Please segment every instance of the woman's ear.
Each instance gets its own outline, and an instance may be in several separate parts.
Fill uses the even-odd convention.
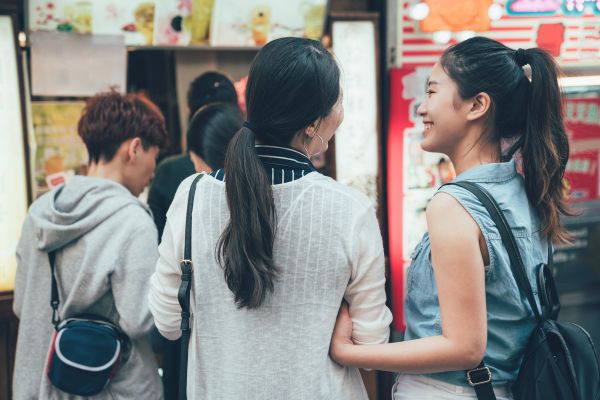
[[[491,107],[491,99],[489,95],[484,92],[480,92],[471,99],[470,109],[467,115],[467,120],[474,121],[483,117],[487,114]]]
[[[309,137],[312,138],[314,137],[317,132],[319,125],[320,119],[317,119],[314,121],[305,129],[304,134]]]

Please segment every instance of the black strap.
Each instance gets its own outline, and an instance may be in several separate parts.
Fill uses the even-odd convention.
[[[511,270],[519,288],[526,296],[538,323],[541,323],[542,319],[536,303],[532,287],[527,275],[517,244],[509,225],[504,215],[499,206],[488,191],[479,185],[472,182],[463,181],[449,183],[448,185],[455,185],[463,188],[475,195],[487,210],[500,233],[503,243],[508,253],[511,265]],[[491,371],[486,367],[482,361],[477,368],[467,371],[467,378],[470,384],[474,387],[478,400],[497,400],[493,391]],[[552,247],[550,241],[548,244],[548,264],[552,265]]]
[[[184,252],[183,259],[180,263],[181,271],[181,284],[178,293],[178,300],[181,307],[181,329],[182,333],[181,342],[181,352],[179,374],[179,387],[178,396],[179,400],[183,400],[187,399],[187,370],[189,341],[191,332],[190,317],[190,295],[193,270],[191,258],[191,242],[192,220],[192,214],[195,194],[198,181],[205,175],[199,174],[193,181],[190,187],[187,205],[185,232]]]
[[[468,371],[466,371],[468,383],[474,388],[478,400],[496,400],[495,394],[493,390],[492,381],[492,376],[491,372],[488,367],[485,366],[483,360],[476,368]]]
[[[542,320],[535,298],[531,284],[527,276],[525,267],[513,234],[507,221],[499,206],[488,191],[479,185],[472,182],[464,181],[448,183],[449,185],[459,186],[471,192],[477,197],[487,210],[499,231],[504,245],[508,253],[511,264],[513,275],[520,289],[524,293],[535,316],[537,321],[541,324]]]
[[[58,312],[59,302],[59,297],[57,281],[55,277],[55,259],[56,255],[55,251],[49,252],[48,253],[49,264],[51,269],[51,299],[50,303],[52,310],[52,323],[57,331],[60,323],[60,317]]]

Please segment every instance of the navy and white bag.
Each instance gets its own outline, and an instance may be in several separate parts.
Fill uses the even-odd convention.
[[[107,386],[117,370],[129,345],[129,340],[119,327],[104,318],[94,315],[84,315],[66,319],[61,322],[58,313],[59,300],[57,283],[54,272],[55,267],[55,253],[51,252],[49,256],[51,271],[52,285],[51,306],[53,311],[52,320],[55,330],[47,363],[46,373],[51,383],[57,388],[66,393],[82,396],[92,396],[98,394]]]

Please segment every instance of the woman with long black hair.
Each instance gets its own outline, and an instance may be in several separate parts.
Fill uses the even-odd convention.
[[[328,356],[329,343],[340,304],[344,298],[348,302],[354,327],[353,336],[358,343],[373,344],[387,342],[391,315],[385,304],[384,260],[381,236],[372,203],[360,193],[316,172],[309,158],[324,151],[343,118],[339,69],[334,59],[316,40],[285,38],[271,41],[259,52],[250,70],[246,95],[248,120],[230,142],[223,167],[198,180],[193,215],[192,243],[193,285],[191,305],[192,331],[189,352],[187,393],[189,398],[229,399],[367,399],[358,369],[340,366]],[[164,336],[176,340],[180,335],[181,309],[176,298],[181,278],[179,263],[183,255],[185,217],[188,194],[194,177],[189,177],[180,187],[169,212],[156,271],[152,278],[149,300],[157,327]]]
[[[474,386],[491,379],[497,400],[512,399],[511,384],[516,380],[528,341],[537,323],[533,311],[513,276],[510,259],[498,229],[487,210],[474,194],[456,184],[440,188],[427,207],[427,232],[414,252],[408,273],[405,312],[407,327],[404,342],[370,346],[357,346],[352,341],[352,322],[345,307],[341,309],[331,346],[331,355],[343,365],[399,372],[394,400],[431,398],[452,400],[477,398]],[[458,175],[454,182],[473,182],[487,190],[499,205],[509,224],[521,254],[528,279],[535,289],[538,266],[548,262],[550,242],[564,242],[569,237],[559,217],[568,213],[563,179],[569,154],[569,144],[563,120],[558,66],[548,53],[538,48],[514,50],[494,40],[482,37],[475,37],[448,48],[434,67],[427,84],[427,95],[417,110],[424,123],[422,147],[425,151],[444,153],[450,158]],[[471,379],[482,359],[486,365],[482,381]],[[525,64],[531,68],[531,79],[526,75]]]

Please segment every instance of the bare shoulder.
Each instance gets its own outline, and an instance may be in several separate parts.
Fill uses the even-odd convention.
[[[435,232],[447,235],[466,234],[478,234],[479,230],[478,226],[470,214],[465,209],[452,195],[442,192],[436,194],[429,203],[426,210],[426,216],[428,228],[430,235]]]

